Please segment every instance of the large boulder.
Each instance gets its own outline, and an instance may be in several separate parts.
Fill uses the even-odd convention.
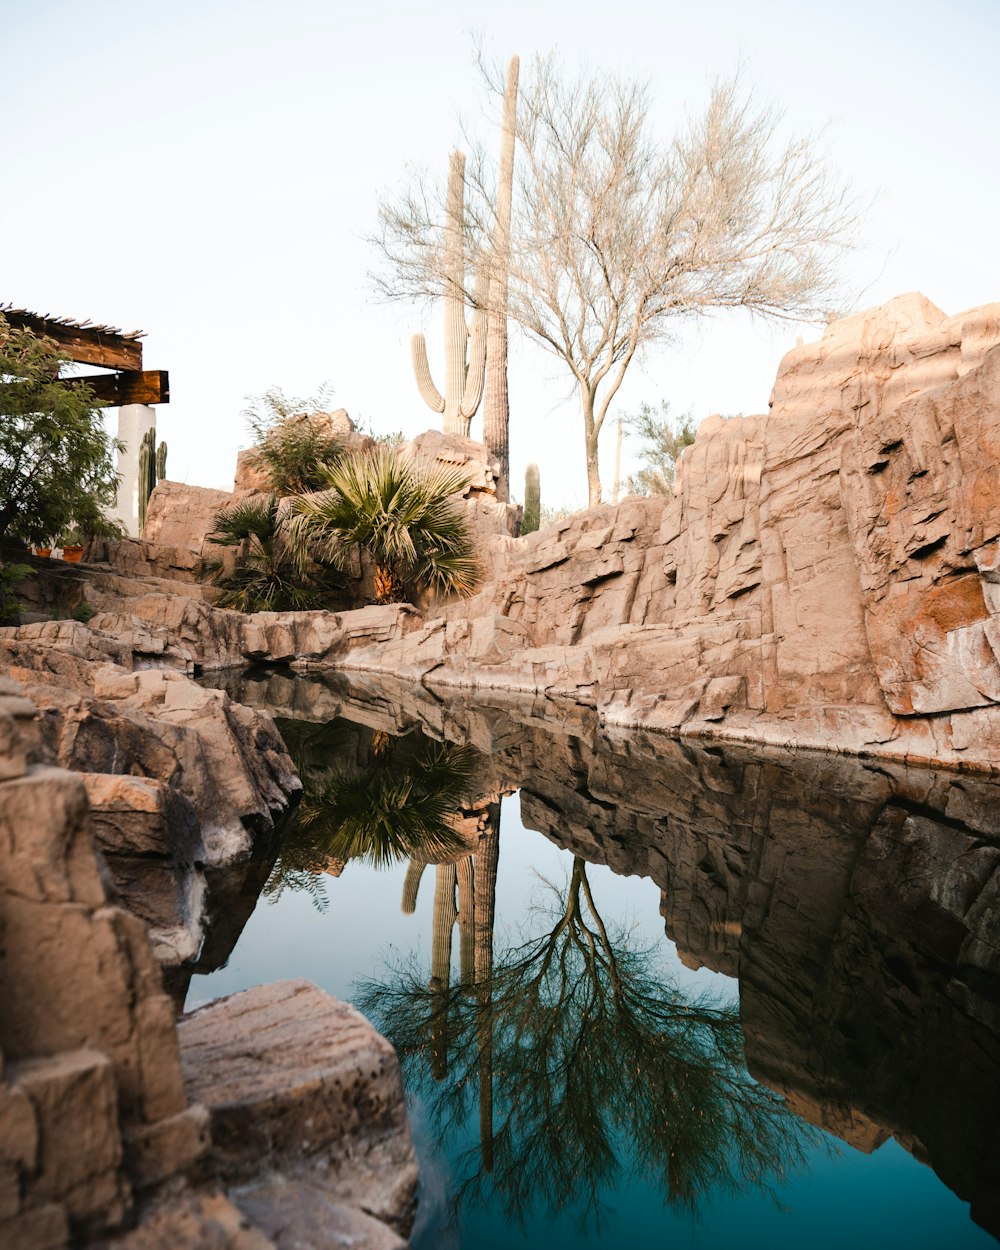
[[[285,981],[248,990],[194,1011],[180,1022],[181,1050],[189,1098],[210,1108],[213,1161],[221,1176],[231,1183],[251,1181],[260,1174],[262,1161],[285,1181],[291,1179],[323,1192],[330,1201],[360,1210],[405,1234],[412,1224],[418,1175],[398,1063],[394,1050],[354,1008],[331,998],[309,982]],[[256,1210],[281,1200],[280,1193],[266,1195],[251,1187],[246,1201]]]
[[[141,537],[142,541],[162,547],[173,548],[189,551],[198,556],[205,554],[207,536],[214,531],[214,519],[218,512],[234,503],[234,497],[230,492],[166,480],[158,482],[150,497]]]

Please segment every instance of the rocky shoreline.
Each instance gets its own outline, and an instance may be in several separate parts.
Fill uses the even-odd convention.
[[[476,596],[462,601],[250,615],[219,609],[196,577],[213,511],[234,496],[161,482],[152,499],[144,538],[92,550],[89,564],[59,567],[40,560],[32,608],[90,619],[39,620],[0,631],[0,832],[3,839],[0,1071],[0,1242],[33,1250],[101,1239],[116,1246],[291,1246],[297,1211],[372,1246],[401,1246],[411,1218],[417,1176],[395,1058],[371,1027],[311,987],[287,983],[211,1005],[176,1028],[166,987],[206,944],[208,875],[273,856],[302,786],[270,714],[193,679],[210,671],[270,665],[279,684],[284,670],[370,673],[423,701],[427,690],[465,689],[540,706],[540,716],[572,725],[584,716],[608,730],[656,731],[652,756],[676,754],[663,736],[809,749],[979,772],[1000,772],[1000,304],[950,318],[915,294],[831,326],[822,340],[785,357],[768,416],[708,420],[679,464],[677,495],[596,508],[522,539],[509,535],[517,512],[492,497],[495,475],[474,443],[429,439],[426,456],[471,465],[473,485],[464,501],[489,573]],[[294,1133],[266,1150],[241,1128],[263,1086],[268,1116],[294,1126],[304,1097],[347,1098],[305,1158]],[[223,1076],[240,1045],[241,1020],[281,1036],[292,1012],[316,1022],[280,1072],[245,1058],[241,1091],[223,1095]],[[369,1157],[366,1182],[341,1163]]]

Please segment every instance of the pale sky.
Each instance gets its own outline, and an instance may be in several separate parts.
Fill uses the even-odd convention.
[[[5,178],[0,204],[0,302],[146,331],[145,367],[170,369],[172,400],[158,412],[158,430],[169,446],[168,477],[230,488],[237,447],[247,444],[243,398],[276,384],[292,394],[310,394],[329,380],[336,404],[380,430],[414,434],[440,421],[422,403],[411,375],[409,337],[426,329],[433,374],[441,376],[440,311],[376,303],[366,274],[376,261],[365,239],[375,226],[377,196],[401,185],[408,162],[446,174],[448,154],[459,140],[458,116],[481,119],[484,101],[471,56],[476,31],[499,59],[558,48],[568,66],[611,70],[650,82],[655,130],[667,141],[683,116],[703,106],[712,80],[738,68],[759,101],[783,109],[789,130],[825,131],[831,161],[872,204],[844,276],[864,307],[917,288],[950,314],[1000,298],[998,247],[1000,92],[1000,0],[846,2],[593,3],[321,3],[317,0],[0,0],[0,90]],[[729,315],[652,351],[632,369],[620,396],[620,411],[663,398],[695,415],[764,412],[778,361],[800,334],[815,338],[816,328],[759,326]],[[520,498],[525,464],[539,462],[544,502],[581,507],[586,498],[582,432],[567,373],[514,336],[510,366],[512,485]],[[601,461],[606,494],[612,477],[613,431],[608,429]]]

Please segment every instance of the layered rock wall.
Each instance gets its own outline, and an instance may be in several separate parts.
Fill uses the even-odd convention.
[[[16,1250],[56,1250],[99,1243],[102,1250],[204,1250],[275,1250],[276,1245],[403,1247],[413,1217],[417,1174],[398,1065],[392,1048],[355,1011],[305,983],[280,983],[210,1006],[182,1026],[182,1044],[142,918],[117,903],[95,850],[99,841],[113,861],[123,849],[134,858],[168,858],[185,839],[193,853],[201,835],[194,806],[177,789],[142,777],[72,772],[51,766],[48,719],[8,680],[0,688],[0,1245]],[[156,910],[156,891],[144,880],[134,900]],[[250,720],[271,720],[243,708]]]
[[[424,629],[379,650],[353,654],[348,664],[450,684],[568,695],[600,708],[608,722],[992,766],[1000,755],[1000,304],[949,319],[921,296],[912,295],[832,325],[821,342],[794,350],[781,363],[769,416],[706,420],[678,465],[676,497],[625,502],[583,513],[524,539],[495,541],[492,577],[473,600],[447,606]]]

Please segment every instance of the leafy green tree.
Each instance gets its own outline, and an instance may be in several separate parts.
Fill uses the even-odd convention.
[[[607,1194],[617,1185],[641,1179],[657,1187],[669,1205],[694,1212],[714,1188],[735,1193],[768,1187],[804,1159],[803,1148],[816,1136],[787,1110],[781,1098],[757,1083],[746,1072],[738,1008],[685,997],[664,969],[658,949],[639,949],[630,930],[610,929],[597,910],[583,859],[575,858],[567,887],[550,886],[550,903],[535,910],[545,920],[541,932],[499,956],[474,996],[462,985],[449,988],[447,1008],[442,1007],[440,986],[415,964],[400,967],[389,982],[363,982],[356,1003],[396,1047],[409,1093],[418,1096],[440,1141],[462,1136],[484,1080],[483,1059],[487,1057],[493,1115],[479,1119],[490,1135],[451,1166],[456,1180],[455,1211],[467,1202],[496,1202],[510,1222],[523,1222],[534,1205],[545,1205],[550,1219],[573,1210],[583,1226],[601,1224]],[[447,1063],[437,1054],[445,1039]]]
[[[314,563],[305,573],[291,548],[277,498],[273,495],[262,498],[251,498],[220,511],[214,518],[214,531],[207,539],[215,545],[236,550],[235,566],[222,559],[206,561],[202,572],[221,590],[217,605],[245,612],[304,610],[322,607],[333,591],[343,588],[343,579],[337,570]]]
[[[58,377],[59,368],[69,360],[51,340],[11,327],[0,315],[0,540],[42,545],[73,526],[86,533],[105,533],[109,527],[103,509],[115,503],[118,480],[112,454],[123,447],[107,434],[100,414],[95,409],[93,392],[84,385],[71,386]]]
[[[281,496],[302,494],[324,488],[324,470],[334,464],[345,454],[344,440],[330,433],[316,417],[327,410],[333,392],[327,383],[315,396],[305,399],[287,395],[278,387],[269,388],[259,397],[251,398],[244,414],[256,444],[253,453],[254,465],[268,474],[273,492]]]
[[[369,452],[348,457],[324,471],[326,491],[295,500],[294,536],[301,554],[314,550],[333,564],[344,568],[353,551],[363,551],[373,561],[376,603],[402,602],[411,589],[429,589],[441,593],[470,593],[475,587],[479,574],[474,545],[465,520],[451,499],[468,484],[463,473],[449,470],[425,470],[396,455],[391,448],[379,444]]]
[[[669,402],[663,399],[657,407],[644,402],[637,413],[624,419],[646,443],[640,453],[641,468],[629,478],[629,493],[640,495],[673,495],[677,460],[684,448],[694,443],[696,429],[690,412],[678,417],[671,416]]]

